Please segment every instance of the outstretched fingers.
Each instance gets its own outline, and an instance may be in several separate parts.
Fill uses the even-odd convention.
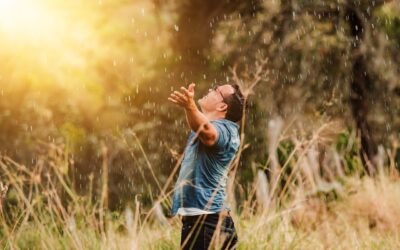
[[[188,91],[193,93],[194,91],[195,83],[191,83],[188,88]]]
[[[182,87],[180,92],[178,91],[173,91],[168,99],[170,101],[175,104],[182,106],[186,106],[190,104],[193,100],[192,101],[194,94],[194,84],[190,84],[188,88]]]
[[[186,102],[187,101],[187,97],[181,93],[177,91],[175,91],[170,95],[172,96],[179,100],[183,102]]]
[[[170,98],[169,96],[168,100],[175,104],[182,106],[186,106],[185,105],[187,102],[187,97],[181,93],[177,91],[173,91],[175,92],[171,93]]]
[[[186,97],[190,98],[191,97],[191,93],[184,87],[181,87],[181,89],[185,95]]]
[[[178,101],[170,97],[168,97],[168,100],[176,104],[179,104]]]

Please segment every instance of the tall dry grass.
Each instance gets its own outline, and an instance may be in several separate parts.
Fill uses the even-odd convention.
[[[229,196],[239,198],[235,203],[239,205],[233,216],[239,236],[239,249],[400,249],[400,184],[394,161],[393,147],[390,151],[381,148],[379,174],[374,178],[364,175],[357,150],[359,143],[354,133],[347,133],[345,143],[338,149],[337,137],[343,136],[343,127],[338,123],[325,123],[314,129],[311,135],[290,133],[289,128],[293,123],[286,125],[279,118],[271,122],[268,133],[270,141],[268,152],[270,156],[267,162],[252,166],[254,179],[247,187],[237,186]],[[180,222],[178,218],[166,218],[161,204],[169,208],[171,200],[171,187],[172,175],[160,188],[162,192],[156,199],[153,207],[143,207],[138,196],[132,206],[119,213],[108,210],[108,181],[107,148],[103,145],[102,155],[103,159],[101,185],[96,188],[91,177],[87,194],[77,194],[67,172],[73,165],[63,147],[48,144],[46,153],[39,157],[34,166],[24,166],[5,156],[1,156],[0,165],[1,180],[0,187],[0,247],[7,249],[179,249],[180,235]],[[180,158],[172,174],[179,168]],[[100,194],[98,199],[92,198],[95,193]]]

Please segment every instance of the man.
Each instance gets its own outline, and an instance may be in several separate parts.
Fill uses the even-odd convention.
[[[229,167],[238,150],[240,144],[239,127],[236,123],[242,119],[244,98],[238,86],[228,84],[214,87],[202,98],[198,100],[201,111],[197,108],[194,98],[194,90],[195,84],[190,84],[188,88],[181,87],[181,92],[175,91],[168,98],[171,102],[184,108],[188,124],[192,131],[186,145],[178,179],[175,188],[173,197],[172,216],[178,214],[182,216],[181,249],[205,249],[218,247],[224,249],[236,249],[238,239],[233,221],[230,215],[230,209],[226,202],[226,185]]]

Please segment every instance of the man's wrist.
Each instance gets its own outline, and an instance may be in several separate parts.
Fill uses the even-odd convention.
[[[191,103],[185,107],[185,110],[189,112],[192,112],[197,110],[197,108],[196,104],[193,102]]]

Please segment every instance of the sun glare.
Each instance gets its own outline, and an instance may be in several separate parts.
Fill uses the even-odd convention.
[[[47,11],[44,7],[40,5],[38,1],[30,0],[0,0],[0,32],[6,33],[2,35],[11,36],[18,36],[19,38],[29,36],[31,37],[34,36],[42,35],[42,31],[47,31],[51,22],[51,18],[50,11]]]
[[[78,72],[85,72],[85,68],[89,59],[86,56],[89,50],[96,48],[97,44],[96,34],[90,24],[74,18],[73,14],[76,9],[68,8],[62,8],[67,5],[61,1],[33,0],[0,0],[0,58],[8,58],[21,78],[38,79],[42,82],[47,81],[64,86],[73,85],[74,79],[69,78],[67,72],[75,72],[74,78],[78,76]],[[25,69],[29,70],[30,74],[26,74],[20,69]],[[86,40],[90,40],[90,47],[86,46]]]
[[[94,85],[104,81],[99,72],[120,72],[133,68],[139,73],[131,77],[137,79],[144,76],[143,72],[153,64],[153,60],[147,60],[147,53],[156,54],[153,48],[161,48],[167,43],[150,40],[147,32],[157,32],[153,25],[153,17],[144,15],[144,8],[150,12],[151,4],[147,4],[145,0],[141,0],[136,4],[124,1],[110,1],[108,6],[97,1],[66,0],[0,0],[0,57],[2,61],[6,61],[10,71],[0,67],[0,90],[2,85],[1,74],[5,74],[16,84],[38,86],[56,85],[75,90]],[[137,41],[148,41],[147,45],[139,45]],[[136,20],[136,24],[131,20]]]

